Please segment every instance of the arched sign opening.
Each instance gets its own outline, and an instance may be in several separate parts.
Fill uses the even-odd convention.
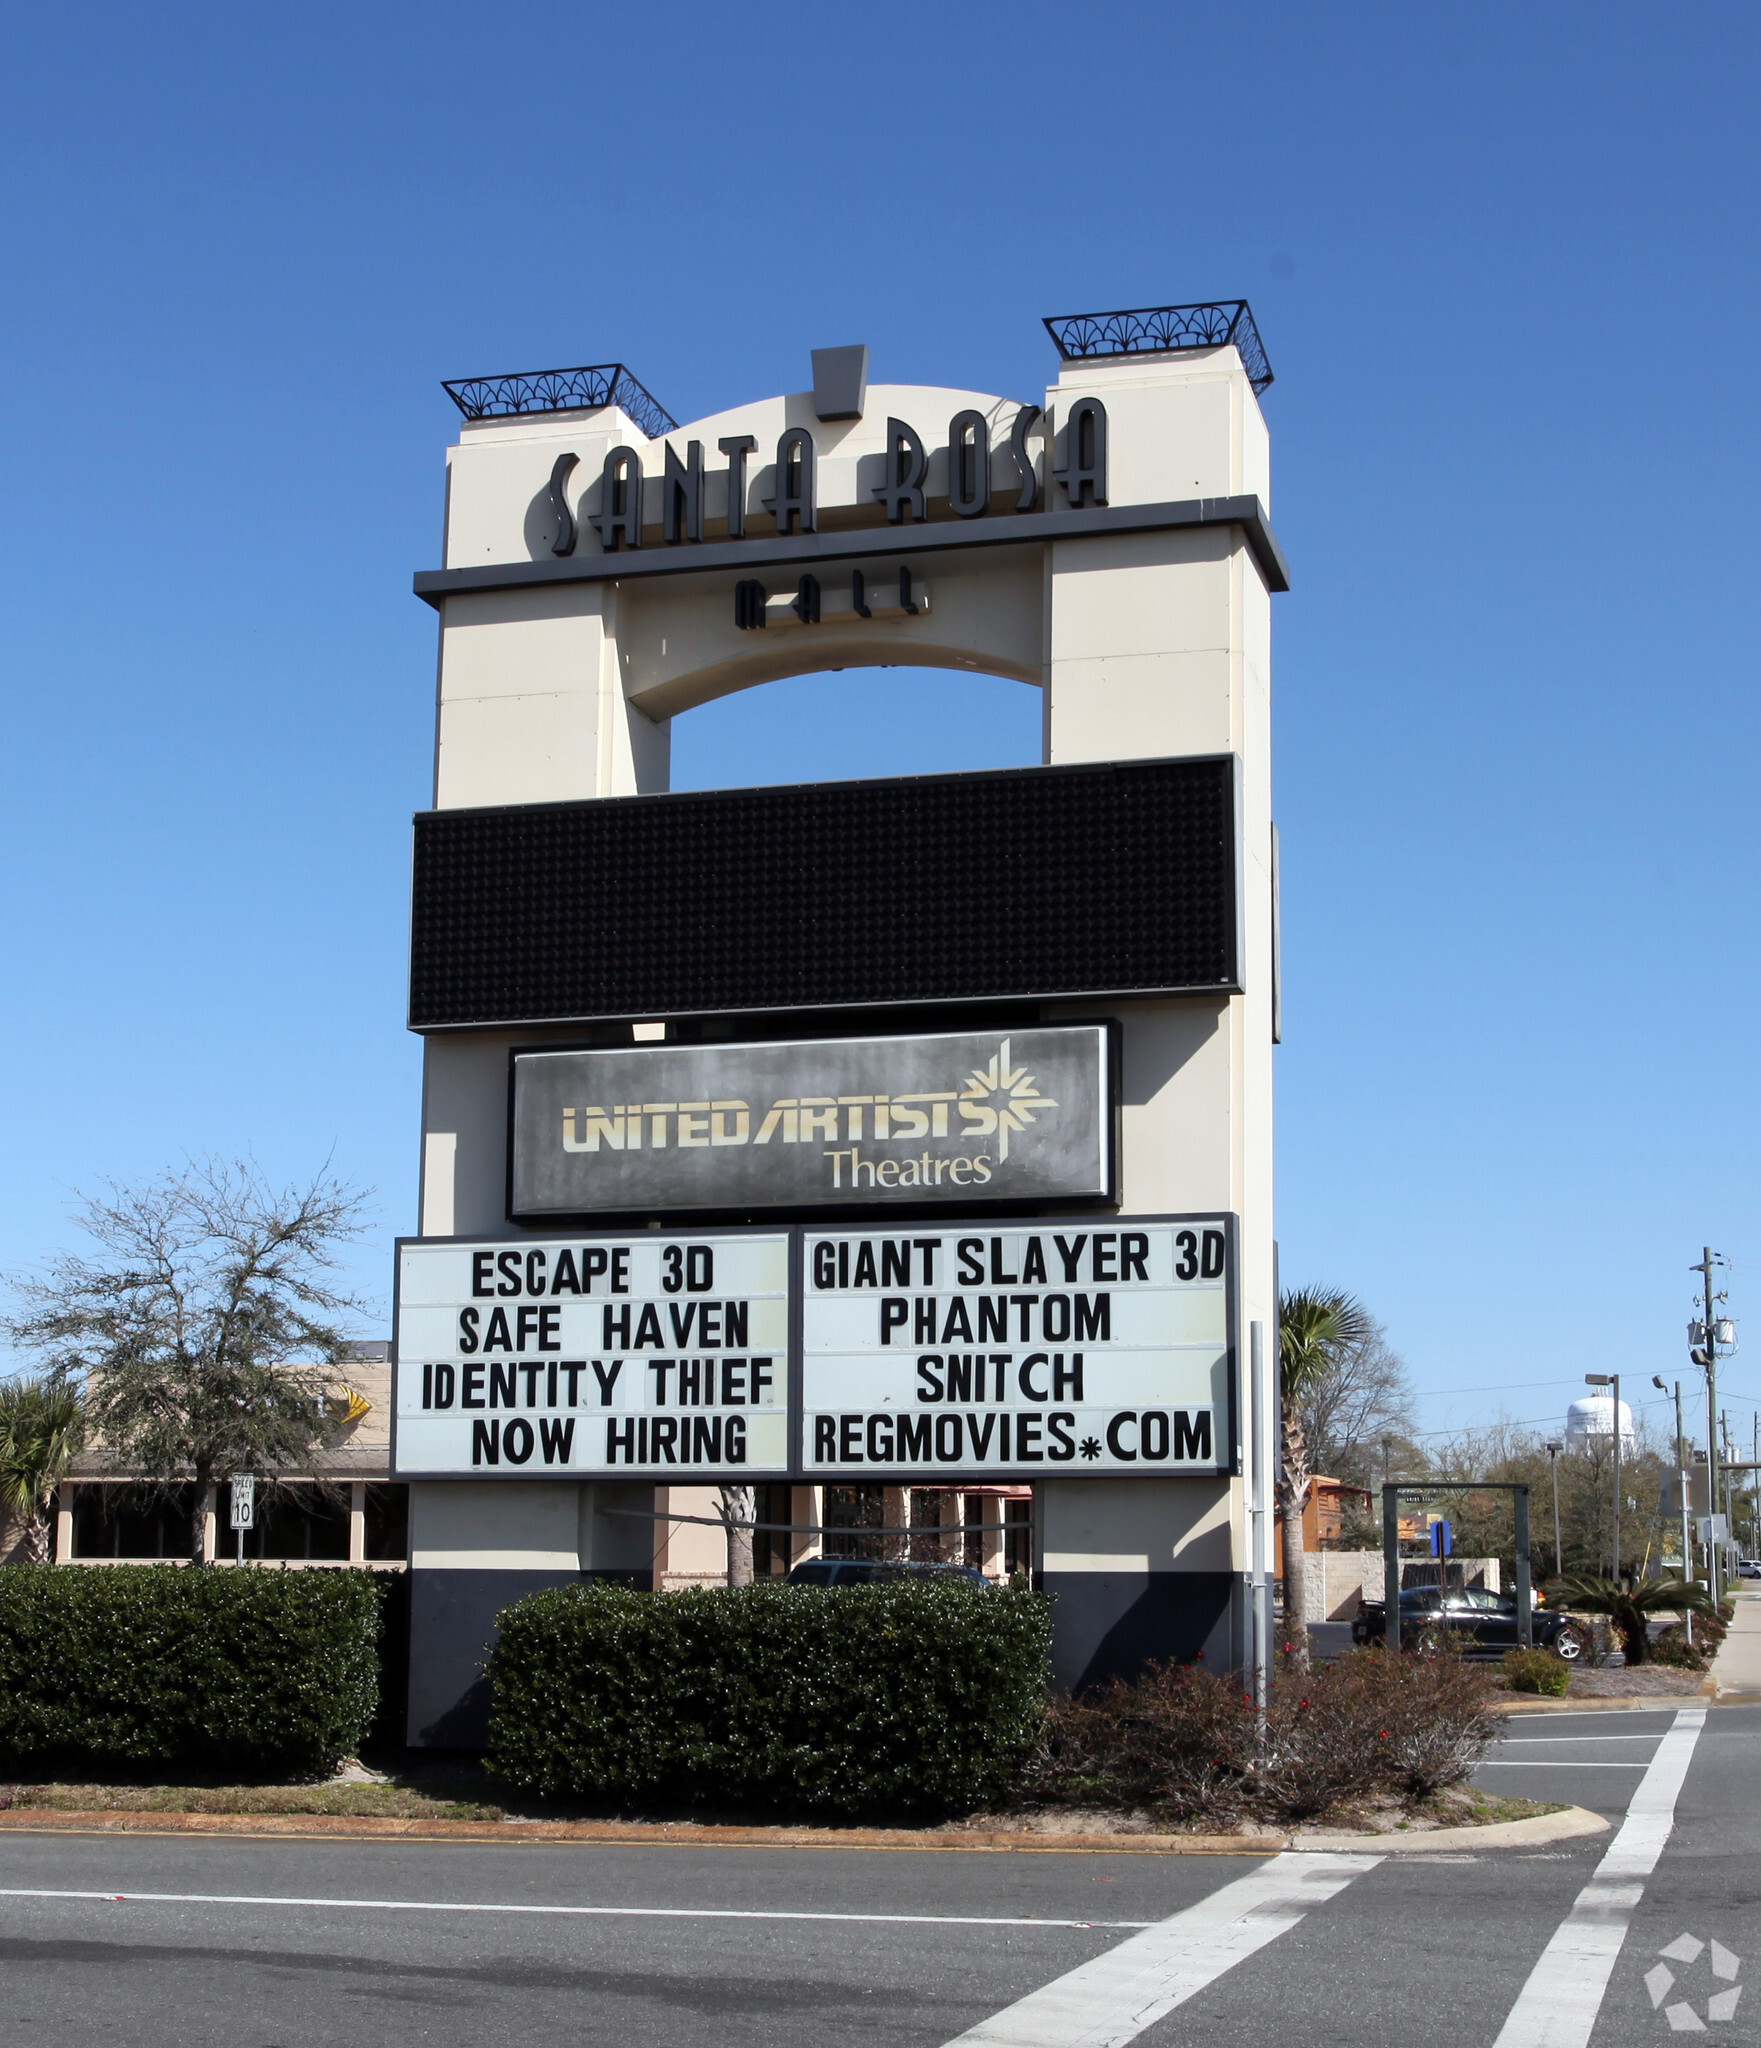
[[[671,787],[677,791],[971,771],[1037,765],[1043,754],[1043,694],[1012,679],[968,669],[865,665],[786,677],[721,697],[674,718],[671,725]]]

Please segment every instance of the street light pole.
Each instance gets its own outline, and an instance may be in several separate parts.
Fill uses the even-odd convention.
[[[1562,1443],[1551,1441],[1544,1446],[1549,1454],[1552,1485],[1553,1519],[1556,1559],[1556,1578],[1563,1575],[1563,1562],[1557,1460],[1562,1447]]]
[[[1620,1576],[1620,1542],[1622,1494],[1621,1467],[1621,1423],[1620,1374],[1585,1374],[1586,1383],[1593,1386],[1613,1386],[1613,1426],[1614,1444],[1613,1489],[1612,1578],[1618,1583]]]
[[[1690,1535],[1690,1505],[1688,1491],[1687,1452],[1684,1429],[1681,1382],[1677,1380],[1674,1385],[1675,1429],[1675,1452],[1682,1565],[1682,1578],[1687,1582],[1692,1580],[1692,1559]],[[1691,1610],[1684,1610],[1683,1617],[1686,1640],[1691,1648],[1693,1640],[1693,1616]],[[1668,1391],[1662,1377],[1653,1375],[1653,1384],[1659,1391]]]

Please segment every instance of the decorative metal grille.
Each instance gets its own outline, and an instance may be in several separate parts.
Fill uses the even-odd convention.
[[[622,364],[608,364],[443,382],[444,389],[467,419],[618,406],[652,439],[676,428],[678,424]]]
[[[1046,318],[1044,323],[1065,361],[1235,344],[1256,394],[1265,391],[1274,377],[1248,303],[1244,300]]]

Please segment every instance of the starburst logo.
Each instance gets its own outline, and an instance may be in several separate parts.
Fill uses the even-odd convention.
[[[1040,1095],[1035,1078],[1024,1069],[1011,1066],[1011,1040],[1005,1037],[988,1065],[971,1072],[958,1097],[961,1119],[973,1126],[974,1134],[997,1133],[999,1161],[1008,1160],[1010,1132],[1024,1132],[1039,1110],[1058,1107],[1057,1101]]]
[[[1677,1986],[1677,1977],[1664,1961],[1657,1964],[1643,1978],[1654,2009],[1661,2008],[1672,2031],[1706,2031],[1706,2022],[1727,2023],[1734,2019],[1742,1988],[1734,1983],[1740,1968],[1740,1959],[1716,1940],[1705,1943],[1691,1933],[1684,1933],[1658,1952],[1661,1956],[1686,1968],[1695,1964],[1705,1954],[1712,1976],[1732,1986],[1707,1997],[1705,2021],[1691,2001],[1683,1998],[1664,2005],[1664,2001]]]

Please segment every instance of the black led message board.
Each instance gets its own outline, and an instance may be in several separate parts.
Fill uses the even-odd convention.
[[[1226,992],[1239,988],[1237,761],[1216,756],[428,812],[416,816],[410,1022],[415,1029],[1103,995]]]

